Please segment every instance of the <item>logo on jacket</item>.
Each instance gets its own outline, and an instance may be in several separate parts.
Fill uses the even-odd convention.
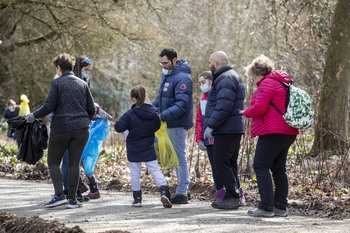
[[[182,88],[183,90],[187,88],[186,84],[182,84],[181,86],[181,90]]]

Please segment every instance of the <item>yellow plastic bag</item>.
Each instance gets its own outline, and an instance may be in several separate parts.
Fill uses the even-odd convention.
[[[166,133],[167,123],[162,121],[160,129],[154,135],[158,138],[158,142],[154,144],[155,149],[158,163],[160,167],[164,168],[171,167],[175,167],[179,166],[179,162],[177,156],[177,155],[169,138],[167,134]]]
[[[28,105],[29,101],[29,100],[26,95],[22,94],[20,98],[21,100],[19,114],[17,115],[21,116],[25,116],[29,114],[30,112],[29,103]]]

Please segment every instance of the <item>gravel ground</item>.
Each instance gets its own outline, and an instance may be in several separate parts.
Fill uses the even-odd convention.
[[[139,208],[131,207],[132,197],[131,193],[126,193],[102,190],[102,195],[100,199],[91,201],[84,203],[83,208],[75,209],[67,209],[63,206],[52,209],[46,209],[42,206],[49,200],[53,192],[53,188],[51,184],[24,181],[0,178],[0,187],[1,193],[0,197],[1,211],[14,214],[18,216],[28,217],[38,216],[43,219],[52,221],[55,220],[71,228],[78,226],[85,232],[280,232],[350,232],[350,219],[338,220],[292,215],[285,218],[276,217],[272,218],[254,218],[247,216],[246,212],[250,207],[242,207],[237,210],[216,210],[210,207],[210,202],[191,200],[189,204],[185,205],[177,205],[170,209],[166,209],[162,207],[158,194],[143,196],[143,207]]]

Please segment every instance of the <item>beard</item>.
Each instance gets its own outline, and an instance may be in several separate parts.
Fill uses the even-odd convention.
[[[217,70],[214,65],[214,64],[209,68],[211,68],[211,72],[214,73],[217,71]]]

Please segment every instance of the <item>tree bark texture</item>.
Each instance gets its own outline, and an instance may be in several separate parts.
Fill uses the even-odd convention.
[[[347,145],[346,141],[349,136],[348,122],[349,120],[349,100],[350,78],[350,2],[347,0],[339,0],[336,7],[332,24],[328,50],[326,56],[326,62],[323,77],[321,93],[315,130],[315,139],[313,148],[316,153],[323,151],[330,151],[333,153],[343,152]]]

